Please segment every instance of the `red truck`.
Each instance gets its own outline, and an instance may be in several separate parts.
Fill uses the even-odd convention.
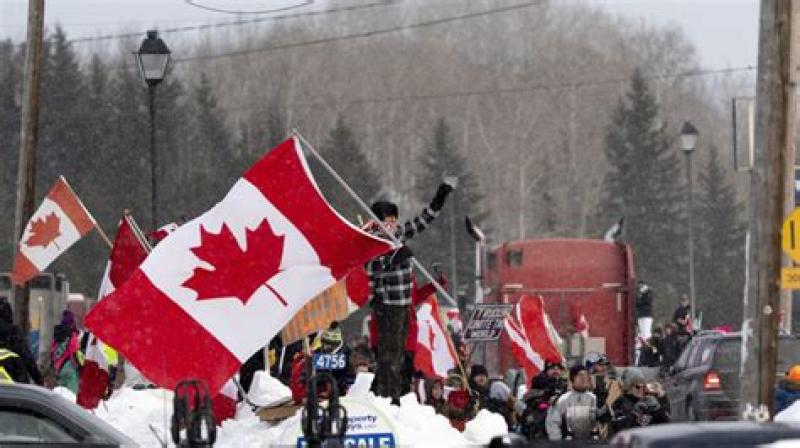
[[[488,253],[485,284],[490,290],[483,303],[515,303],[522,294],[543,296],[547,313],[564,341],[564,354],[569,359],[580,359],[586,351],[603,351],[615,365],[630,365],[633,359],[635,328],[634,304],[635,296],[635,276],[633,255],[630,247],[624,244],[588,239],[536,239],[504,243]],[[501,372],[517,365],[512,356],[508,339],[503,334],[499,342],[487,344],[483,362]],[[578,317],[582,314],[588,324],[588,339],[581,338],[576,327]]]

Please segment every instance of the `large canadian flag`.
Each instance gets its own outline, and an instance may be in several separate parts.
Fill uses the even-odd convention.
[[[446,378],[450,370],[458,366],[457,356],[449,340],[449,335],[442,323],[440,312],[435,295],[430,295],[420,304],[416,312],[417,318],[417,347],[414,357],[414,365],[416,369],[422,372],[428,377],[435,377]]]
[[[147,256],[148,249],[133,227],[127,214],[120,221],[113,245],[98,293],[98,300],[102,300],[120,286],[132,275]],[[81,369],[79,387],[76,399],[77,403],[87,409],[93,409],[97,407],[100,401],[106,394],[109,376],[109,366],[115,364],[115,350],[105,344],[92,334],[87,345],[84,364]]]
[[[511,342],[512,352],[516,359],[525,370],[528,378],[532,378],[544,368],[544,361],[557,362],[563,364],[564,360],[560,350],[561,341],[544,308],[543,298],[537,295],[532,297],[525,295],[519,299],[512,312],[504,321],[505,329]]]
[[[150,380],[161,386],[171,388],[183,378],[205,379],[212,394],[216,393],[248,357],[268,343],[305,303],[346,275],[351,269],[391,250],[393,244],[363,232],[336,213],[324,199],[311,175],[297,139],[291,138],[269,152],[239,179],[223,200],[201,216],[184,224],[157,245],[144,262],[119,289],[97,304],[87,316],[85,322],[98,338],[116,348]]]
[[[60,255],[87,233],[95,227],[95,221],[70,187],[64,177],[60,176],[26,226],[25,230],[19,243],[12,270],[11,277],[15,284],[22,285],[43,271]]]

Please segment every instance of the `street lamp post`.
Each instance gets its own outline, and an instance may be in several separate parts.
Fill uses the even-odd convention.
[[[134,53],[142,76],[148,87],[150,126],[150,151],[151,173],[151,211],[152,229],[156,230],[158,221],[157,212],[157,167],[156,132],[155,87],[164,80],[170,59],[170,51],[162,39],[158,37],[157,31],[149,30],[146,37],[142,42],[138,52]]]
[[[693,217],[693,183],[692,160],[692,154],[696,146],[699,133],[696,127],[691,123],[687,121],[683,125],[681,129],[680,140],[681,149],[686,156],[686,167],[688,191],[687,205],[688,213],[688,231],[689,279],[690,297],[691,315],[696,316],[697,311],[696,306],[695,283],[694,258]],[[694,326],[694,317],[692,320]]]

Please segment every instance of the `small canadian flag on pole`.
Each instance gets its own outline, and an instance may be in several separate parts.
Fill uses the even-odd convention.
[[[212,394],[218,392],[244,362],[281,330],[303,305],[366,261],[392,250],[392,243],[365,233],[339,216],[324,199],[312,177],[297,138],[293,137],[273,149],[238,180],[222,201],[197,218],[185,223],[159,243],[126,282],[94,307],[86,317],[86,326],[101,340],[114,347],[147,378],[160,386],[172,388],[181,380],[192,377],[205,380]]]
[[[60,176],[30,220],[27,225],[18,246],[11,275],[13,282],[20,286],[46,269],[55,259],[96,226],[96,222],[70,187],[64,177]]]
[[[442,322],[439,308],[435,295],[430,295],[420,305],[416,312],[417,318],[417,348],[414,355],[414,367],[429,377],[435,377],[446,378],[449,371],[458,367],[458,358],[449,340],[450,336]]]

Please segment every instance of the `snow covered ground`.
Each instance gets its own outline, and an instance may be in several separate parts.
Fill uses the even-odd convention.
[[[413,394],[402,397],[400,406],[391,405],[390,400],[375,396],[369,392],[360,396],[387,415],[397,428],[397,441],[403,446],[459,447],[486,444],[493,436],[507,434],[505,420],[499,415],[482,410],[466,427],[464,433],[455,430],[444,417],[436,414],[432,407],[419,404]],[[168,437],[169,421],[172,411],[172,392],[161,389],[135,390],[127,387],[115,392],[113,396],[96,410],[95,414],[129,436],[143,447],[157,447],[161,444],[154,434],[154,429],[161,438]],[[218,431],[216,447],[269,447],[281,440],[284,433],[297,424],[300,417],[299,413],[277,425],[272,425],[262,422],[246,404],[240,404],[236,419],[225,421]],[[267,376],[259,379],[260,383],[256,386],[261,397],[251,397],[259,401],[277,399],[286,395],[288,391],[282,384]],[[59,388],[58,393],[74,401],[75,397],[69,391]]]

